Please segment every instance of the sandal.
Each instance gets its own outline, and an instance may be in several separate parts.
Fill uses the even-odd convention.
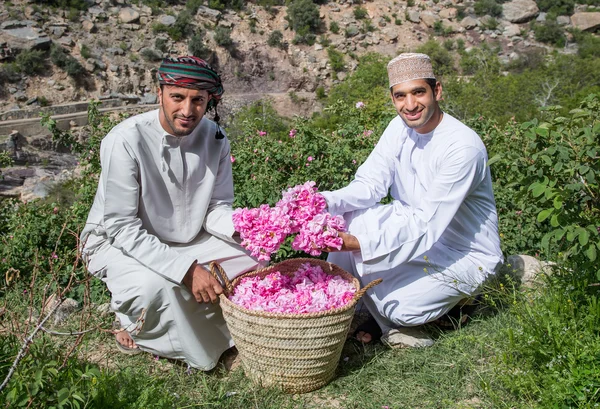
[[[122,328],[119,320],[117,318],[113,323],[113,330],[115,334],[115,343],[120,352],[130,355],[135,355],[141,353],[141,349],[137,346],[132,348],[124,345],[120,343],[117,337],[120,332],[126,331],[126,329]]]
[[[379,341],[382,335],[382,331],[375,319],[371,317],[365,322],[359,325],[354,332],[352,338],[364,344],[371,344]],[[359,332],[362,332],[371,336],[371,341],[365,342],[357,337]]]

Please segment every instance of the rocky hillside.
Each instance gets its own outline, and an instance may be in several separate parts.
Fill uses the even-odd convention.
[[[13,165],[0,171],[0,196],[15,196],[25,200],[46,196],[56,183],[69,178],[76,172],[76,157],[64,152],[55,152],[55,147],[40,124],[40,111],[52,114],[61,128],[74,128],[87,122],[87,100],[102,100],[102,109],[139,111],[153,108],[157,100],[155,75],[160,59],[168,55],[194,54],[209,60],[221,73],[227,91],[218,111],[226,124],[229,114],[250,101],[268,96],[279,113],[286,116],[307,115],[321,108],[317,97],[355,70],[360,55],[372,51],[392,57],[403,51],[413,51],[431,38],[448,48],[472,48],[485,41],[498,47],[500,59],[508,62],[537,49],[551,47],[535,41],[530,23],[547,24],[562,36],[572,27],[593,32],[600,27],[600,13],[585,5],[575,6],[572,12],[550,18],[540,10],[534,0],[513,0],[500,5],[494,0],[386,0],[366,1],[356,0],[320,1],[318,6],[307,0],[295,0],[290,7],[280,6],[263,7],[247,1],[242,11],[217,10],[207,6],[220,1],[168,0],[172,5],[165,9],[155,6],[168,1],[80,0],[88,5],[83,10],[51,8],[47,4],[73,1],[12,0],[0,3],[0,153],[12,157]],[[293,4],[313,7],[313,14],[302,9],[300,14],[312,14],[313,31],[304,33],[304,41],[297,42]],[[568,42],[559,52],[576,53],[576,44]]]
[[[52,46],[59,46],[79,62],[83,70],[76,81],[67,74],[69,67],[59,67],[47,57],[43,69],[28,75],[22,67],[4,65],[0,86],[0,113],[30,106],[65,103],[93,99],[120,98],[129,102],[152,103],[156,101],[155,69],[161,56],[187,54],[192,35],[201,31],[208,58],[221,70],[228,96],[258,93],[314,92],[318,86],[328,87],[344,78],[356,65],[356,58],[367,52],[372,51],[392,56],[404,50],[413,50],[431,37],[442,43],[447,40],[462,40],[467,48],[485,41],[493,41],[501,46],[503,60],[513,59],[529,49],[544,46],[533,41],[529,21],[544,21],[545,14],[540,12],[534,0],[514,0],[503,4],[500,18],[477,17],[471,0],[331,1],[319,6],[322,29],[313,45],[293,44],[295,34],[288,26],[286,6],[265,8],[249,2],[241,12],[221,11],[201,6],[186,26],[187,36],[175,42],[168,32],[170,28],[176,28],[177,18],[185,9],[185,2],[163,9],[152,8],[141,2],[134,4],[120,0],[92,0],[89,8],[81,12],[67,11],[44,6],[45,2],[14,0],[0,3],[0,60],[5,63],[14,62],[19,53],[30,50],[48,50]],[[571,26],[594,31],[600,24],[600,12],[586,11],[586,6],[578,6],[572,16],[558,16],[557,23],[566,29]],[[344,54],[345,71],[334,72],[325,45],[333,47]],[[276,30],[282,33],[281,46],[268,46],[269,39]],[[218,38],[219,30],[229,36],[228,42]],[[575,46],[570,44],[562,50],[571,53]],[[367,12],[363,17],[355,11],[359,7]]]

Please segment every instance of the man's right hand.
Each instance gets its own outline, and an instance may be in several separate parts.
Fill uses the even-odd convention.
[[[217,280],[210,272],[200,265],[196,263],[193,263],[181,282],[191,291],[197,302],[201,303],[205,302],[218,303],[218,296],[223,293],[223,288]]]

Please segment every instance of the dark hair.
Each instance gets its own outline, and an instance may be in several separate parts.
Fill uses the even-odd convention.
[[[435,88],[437,81],[435,78],[426,78],[425,80],[432,90],[432,91],[435,95]]]

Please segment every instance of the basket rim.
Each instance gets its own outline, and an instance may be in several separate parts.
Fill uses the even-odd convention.
[[[359,299],[355,297],[343,307],[323,311],[307,313],[282,313],[252,310],[247,309],[237,304],[230,300],[227,295],[221,294],[219,299],[229,307],[246,314],[258,317],[286,319],[308,319],[336,315],[344,313],[355,306]],[[353,276],[336,264],[321,259],[311,258],[293,258],[255,270],[250,271],[240,275],[230,282],[233,290],[242,278],[253,276],[264,273],[271,270],[275,270],[283,264],[299,263],[301,264],[307,262],[328,266],[331,270],[337,269],[340,274],[335,274],[347,279],[354,285],[356,292],[360,291],[360,284],[357,278]],[[324,270],[325,274],[330,272]]]

